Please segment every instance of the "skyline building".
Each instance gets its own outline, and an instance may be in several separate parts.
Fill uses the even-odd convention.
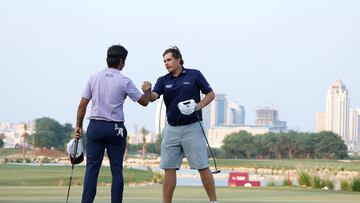
[[[348,145],[349,143],[349,133],[348,129],[349,125],[349,104],[348,91],[344,85],[341,80],[337,80],[333,83],[332,83],[327,92],[326,99],[325,122],[326,130],[331,131],[339,135],[343,139],[345,144]]]
[[[6,122],[0,122],[0,134],[4,135],[3,139],[4,143],[4,148],[14,148],[18,146],[24,146],[29,147],[29,143],[26,142],[26,140],[24,144],[24,140],[22,136],[25,132],[28,134],[33,134],[35,131],[35,123],[32,121],[29,121],[25,122],[14,123]]]
[[[360,151],[360,108],[355,108],[357,109],[350,109],[349,130],[349,149],[355,151]]]
[[[229,125],[244,125],[245,121],[245,111],[244,107],[240,105],[235,102],[232,102],[228,104],[227,111],[227,115],[226,124]]]
[[[255,125],[264,126],[270,126],[275,125],[278,120],[278,111],[275,109],[268,107],[258,107],[256,110],[256,116]]]
[[[217,93],[215,94],[215,98],[210,104],[210,127],[214,126],[225,125],[227,116],[226,117],[227,111],[227,95],[225,94],[221,94]]]
[[[279,115],[278,110],[273,108],[274,107],[258,107],[255,112],[256,112],[256,116],[255,123],[256,126],[267,126],[273,128],[278,128],[278,129],[280,132],[286,130],[287,128],[287,122],[285,121],[280,121],[279,119]]]
[[[142,144],[143,142],[143,136],[140,132],[136,132],[134,133],[129,133],[128,136],[128,143],[131,144]],[[157,135],[153,132],[149,132],[145,137],[146,143],[155,143],[157,138]]]
[[[326,125],[325,118],[326,120],[325,112],[317,112],[316,115],[316,133],[321,132],[326,130]]]

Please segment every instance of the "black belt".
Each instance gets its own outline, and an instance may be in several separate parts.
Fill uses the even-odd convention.
[[[197,121],[175,121],[177,122],[168,123],[172,126],[182,126],[194,123]]]
[[[124,124],[124,122],[122,121],[110,121],[104,120],[90,119],[90,121],[100,123],[112,123],[116,124],[114,123],[119,124]]]

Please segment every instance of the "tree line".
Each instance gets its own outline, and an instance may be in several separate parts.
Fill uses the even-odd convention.
[[[226,136],[220,149],[212,149],[216,158],[225,158],[238,159],[242,158],[251,159],[311,159],[315,158],[328,159],[344,159],[348,157],[347,148],[342,139],[335,133],[329,131],[325,131],[318,133],[310,133],[290,131],[279,133],[268,133],[260,135],[253,135],[245,131],[239,131]],[[41,148],[46,147],[48,148],[53,147],[64,151],[65,146],[72,136],[73,128],[71,124],[67,123],[63,125],[51,118],[43,117],[35,120],[35,133],[27,136],[27,142],[35,144],[35,147]],[[160,154],[161,137],[159,134],[155,143],[141,144],[128,144],[128,152],[131,154],[141,153],[144,159],[148,153]],[[149,133],[145,128],[141,130],[145,141],[145,135]],[[4,144],[0,138],[0,148]],[[84,141],[86,144],[86,136],[83,136]]]
[[[222,147],[218,149],[212,148],[215,158],[234,159],[343,159],[348,158],[347,146],[345,145],[343,140],[336,134],[329,131],[325,131],[318,133],[309,133],[292,131],[279,133],[269,133],[258,135],[253,135],[245,131],[239,131],[228,135],[224,138]],[[146,149],[148,153],[160,154],[161,136],[158,135],[156,142],[147,144]],[[129,144],[128,149],[130,154],[140,154],[144,148],[142,144]]]
[[[224,139],[221,149],[215,150],[217,158],[228,158],[237,159],[241,158],[252,159],[299,159],[312,159],[316,158],[325,159],[343,159],[347,158],[347,147],[342,139],[336,134],[329,131],[325,131],[318,133],[307,133],[291,131],[279,133],[268,133],[260,135],[253,135],[245,131],[240,131],[229,135]]]

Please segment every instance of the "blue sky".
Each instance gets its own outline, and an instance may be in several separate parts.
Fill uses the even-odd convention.
[[[228,94],[229,102],[234,101],[246,107],[246,124],[254,124],[254,112],[257,107],[272,105],[279,109],[280,119],[287,121],[290,128],[303,131],[315,131],[315,112],[324,111],[326,91],[332,82],[340,78],[349,90],[351,107],[360,107],[360,70],[360,2],[347,0],[340,1],[322,0],[281,1],[259,0],[243,1],[181,0],[169,1],[165,0],[149,1],[143,0],[121,1],[47,1],[43,0],[25,1],[3,1],[0,7],[0,68],[1,72],[0,87],[1,98],[0,105],[0,121],[9,121],[13,122],[30,120],[44,116],[49,116],[63,123],[68,122],[74,124],[77,106],[85,84],[91,75],[106,67],[105,58],[106,49],[113,44],[121,43],[128,49],[129,53],[126,66],[123,73],[132,79],[139,88],[145,79],[154,83],[159,76],[166,74],[166,70],[162,62],[162,52],[171,45],[177,45],[182,51],[186,67],[200,69],[216,92]],[[145,108],[127,99],[125,106],[126,124],[130,132],[134,130],[134,124],[151,130],[155,130],[155,103]]]

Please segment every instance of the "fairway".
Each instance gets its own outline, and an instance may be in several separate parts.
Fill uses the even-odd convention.
[[[249,202],[254,203],[266,202],[267,203],[354,203],[359,202],[360,197],[360,193],[336,191],[328,191],[311,189],[279,187],[261,188],[233,188],[221,187],[217,189],[218,196],[221,203]],[[67,187],[17,186],[8,187],[0,186],[0,203],[26,203],[30,202],[49,203],[64,203],[66,200]],[[146,186],[144,187],[125,187],[124,203],[161,203],[161,186]],[[178,187],[175,191],[173,203],[208,203],[204,190],[200,187]],[[110,202],[110,187],[98,187],[95,203],[106,203]],[[74,186],[71,191],[69,202],[76,203],[80,202],[82,187]]]
[[[36,166],[5,164],[0,164],[0,203],[27,203],[31,202],[46,203],[64,203],[66,200],[67,186],[71,169],[69,166]],[[355,203],[360,202],[360,192],[349,192],[329,190],[298,188],[300,187],[271,187],[251,188],[237,187],[239,188],[217,187],[217,193],[221,203],[231,203],[240,202],[259,203],[261,202],[270,203]],[[161,185],[143,186],[130,186],[125,186],[124,203],[158,203],[162,202],[162,191]],[[175,191],[173,203],[208,203],[207,196],[202,187],[183,187],[178,187]],[[98,189],[95,203],[106,203],[111,202],[110,197],[110,191],[111,175],[109,167],[103,167],[100,172]],[[79,165],[75,171],[72,189],[70,195],[70,202],[77,203],[81,200],[83,176],[85,172],[85,167]],[[145,181],[151,181],[153,175],[151,171],[147,170],[143,171],[142,170],[124,169],[125,183],[141,183]],[[273,162],[284,165],[284,162],[278,161]],[[313,165],[316,165],[316,161],[312,161]]]

